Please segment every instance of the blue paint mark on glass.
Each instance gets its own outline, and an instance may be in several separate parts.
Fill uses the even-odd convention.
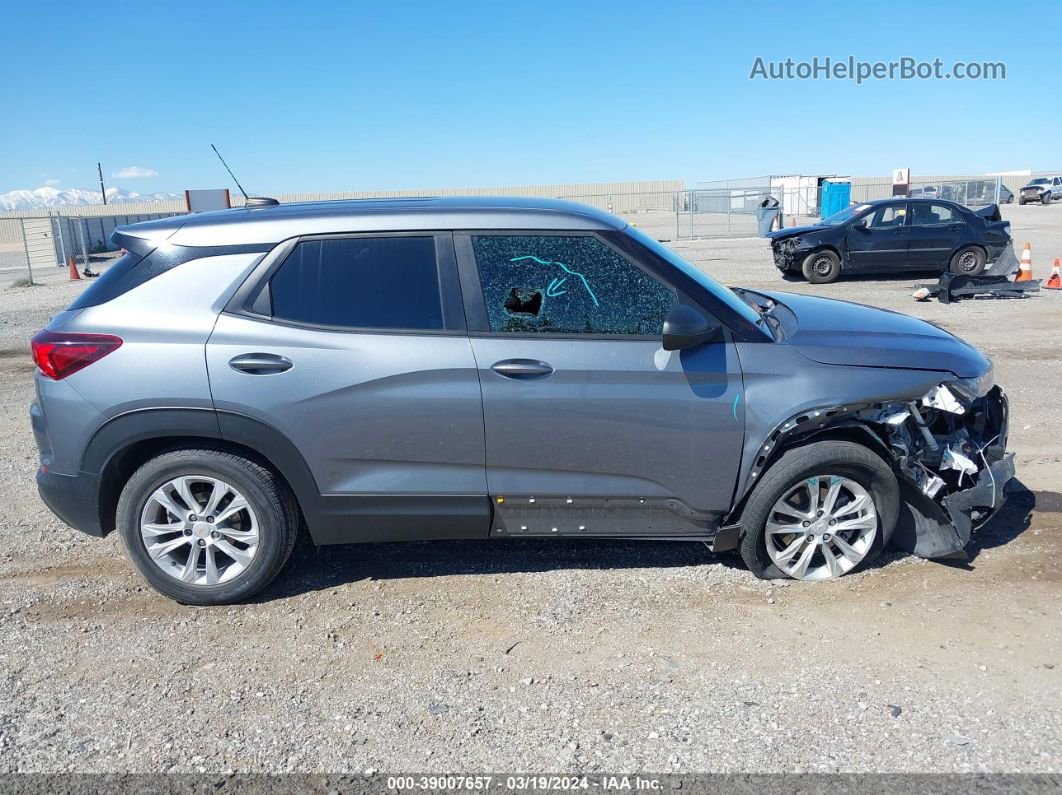
[[[740,398],[740,393],[735,395],[732,407],[732,411],[734,419],[737,420],[738,418],[737,413],[737,409]]]
[[[571,269],[563,263],[550,261],[541,259],[532,255],[525,255],[510,259],[511,263],[529,259],[544,265],[557,265],[566,272],[580,279],[593,301],[595,306],[600,307],[599,302],[585,277],[581,274]],[[547,289],[547,295],[551,294]],[[559,295],[560,293],[554,294]]]
[[[549,297],[557,297],[566,293],[568,291],[559,289],[567,279],[567,277],[562,278],[554,278],[547,287],[546,294]]]

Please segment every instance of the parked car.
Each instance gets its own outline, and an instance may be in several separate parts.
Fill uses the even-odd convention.
[[[969,180],[945,184],[941,188],[939,197],[968,207],[1012,203],[1015,195],[1004,184],[999,184],[999,194],[997,198],[997,184],[995,180]]]
[[[1020,189],[1018,202],[1022,205],[1032,202],[1038,202],[1045,205],[1056,199],[1062,199],[1062,176],[1034,178]]]
[[[833,282],[843,273],[875,274],[888,272],[946,270],[965,275],[978,275],[1003,252],[1011,240],[1008,222],[1002,221],[996,204],[973,211],[951,201],[898,198],[873,201],[852,206],[812,226],[792,227],[768,233],[775,264],[785,274],[802,274],[810,282],[819,284]]]
[[[907,194],[909,198],[927,198],[931,199],[940,198],[940,192],[936,186],[925,186],[924,187],[912,189]]]
[[[923,557],[955,554],[1001,502],[1014,460],[1006,451],[1007,403],[986,357],[945,330],[902,314],[811,296],[729,289],[615,216],[573,203],[541,200],[452,198],[315,203],[243,208],[170,218],[119,228],[112,241],[127,252],[32,340],[37,394],[30,415],[41,458],[37,480],[42,498],[64,522],[98,537],[117,529],[133,563],[151,586],[183,603],[206,605],[245,599],[268,584],[284,566],[301,526],[317,544],[434,539],[589,538],[690,539],[739,553],[757,576],[819,580],[839,576],[869,562],[889,539]]]

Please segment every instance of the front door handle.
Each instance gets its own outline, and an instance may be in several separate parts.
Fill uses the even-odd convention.
[[[234,357],[229,361],[229,365],[232,369],[242,372],[255,375],[266,375],[280,373],[291,369],[293,364],[290,360],[280,355],[265,353],[249,353]]]
[[[497,362],[492,366],[492,370],[505,377],[526,380],[546,377],[553,373],[553,368],[548,364],[542,361],[526,359],[510,359]]]

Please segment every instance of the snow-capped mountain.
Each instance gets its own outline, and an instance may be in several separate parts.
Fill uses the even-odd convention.
[[[64,189],[46,186],[31,190],[16,190],[0,194],[0,210],[23,210],[101,204],[101,192],[74,188]],[[151,202],[165,202],[183,200],[182,196],[169,193],[157,193],[143,194],[112,187],[107,189],[107,200],[109,204],[121,204]]]

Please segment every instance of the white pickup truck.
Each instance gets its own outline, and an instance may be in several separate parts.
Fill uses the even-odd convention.
[[[1055,176],[1051,177],[1041,177],[1033,179],[1019,190],[1018,203],[1022,205],[1032,202],[1038,202],[1045,205],[1056,199],[1062,199],[1062,176]]]

